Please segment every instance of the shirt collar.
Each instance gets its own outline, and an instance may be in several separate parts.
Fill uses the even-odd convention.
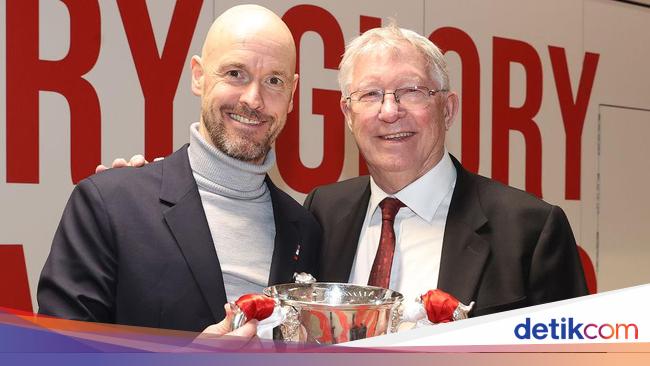
[[[393,196],[401,201],[418,216],[430,223],[439,205],[447,194],[455,185],[457,172],[449,155],[445,149],[442,159],[435,166],[422,176],[408,185],[400,191],[393,195],[387,194],[377,185],[372,177],[370,179],[371,191],[371,195],[369,204],[370,212],[374,213],[380,203],[384,198]]]

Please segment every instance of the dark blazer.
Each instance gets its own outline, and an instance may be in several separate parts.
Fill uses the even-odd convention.
[[[438,283],[439,288],[455,296],[463,303],[476,302],[472,316],[480,315],[579,296],[588,294],[575,240],[565,214],[559,207],[550,205],[524,192],[467,171],[451,156],[457,171],[457,179],[448,214],[444,236]],[[317,188],[308,195],[304,204],[321,224],[324,234],[322,248],[319,281],[348,282],[370,196],[369,177],[365,176]]]
[[[140,169],[113,169],[87,178],[76,186],[65,209],[38,285],[39,313],[72,319],[194,331],[200,331],[224,318],[225,291],[220,266],[197,187],[192,175],[186,145],[163,161],[152,163]],[[291,282],[294,272],[306,271],[316,275],[316,261],[320,244],[321,230],[314,218],[294,200],[279,189],[267,177],[266,182],[270,190],[276,229],[275,243],[268,284]],[[247,251],[246,243],[242,243],[241,251]],[[296,256],[299,244],[301,252]]]

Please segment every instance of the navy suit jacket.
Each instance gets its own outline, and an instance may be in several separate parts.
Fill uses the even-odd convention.
[[[569,298],[588,294],[573,234],[563,211],[524,192],[465,170],[456,159],[451,156],[458,173],[446,223],[438,281],[438,288],[453,295],[465,304],[475,300],[474,316]],[[348,282],[370,196],[369,177],[365,176],[317,188],[308,195],[304,204],[322,225],[323,235],[319,281]]]
[[[38,288],[39,313],[71,319],[195,331],[199,331],[223,319],[226,297],[219,261],[203,209],[197,186],[191,173],[186,145],[162,161],[137,169],[126,168],[110,170],[87,178],[76,186],[69,200],[54,238],[50,254],[42,272]],[[275,242],[268,284],[292,282],[293,273],[304,271],[317,275],[316,264],[321,234],[320,226],[307,211],[288,195],[275,187],[267,176],[266,182],[271,194],[276,230]],[[246,243],[241,243],[241,251],[248,250]]]

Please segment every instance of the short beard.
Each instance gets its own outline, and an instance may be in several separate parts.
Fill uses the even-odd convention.
[[[274,132],[271,128],[261,141],[255,141],[252,136],[244,135],[232,136],[228,136],[225,124],[221,118],[221,113],[215,113],[211,108],[204,108],[202,113],[203,121],[212,142],[215,147],[228,156],[241,161],[250,162],[262,161],[271,148],[271,144],[276,138],[279,131]],[[264,119],[268,123],[273,124],[276,122],[272,116],[260,115],[260,113],[245,107],[235,108],[232,106],[222,106],[220,112],[227,110],[241,115]]]

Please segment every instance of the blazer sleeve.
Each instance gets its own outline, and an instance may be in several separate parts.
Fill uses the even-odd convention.
[[[581,296],[588,294],[586,283],[575,240],[567,218],[561,208],[553,206],[547,218],[533,253],[529,275],[529,288],[530,304],[533,305]]]
[[[110,227],[110,220],[103,200],[97,187],[90,178],[79,183],[74,189],[64,211],[53,241],[50,253],[42,272],[37,291],[37,298],[39,305],[39,313],[69,319],[103,322],[114,322],[114,313],[116,278],[116,252]]]

